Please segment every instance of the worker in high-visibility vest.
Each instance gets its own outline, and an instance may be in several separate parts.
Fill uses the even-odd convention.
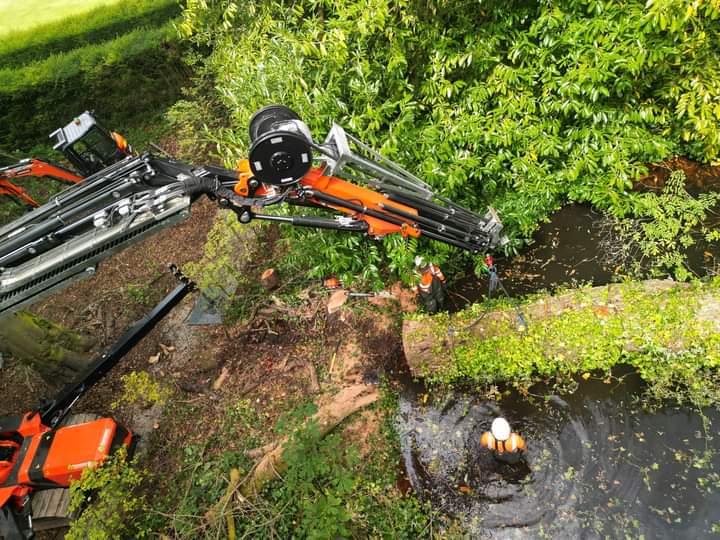
[[[492,423],[490,431],[484,432],[481,437],[481,443],[482,447],[491,450],[494,456],[497,460],[512,464],[517,463],[521,458],[525,450],[526,446],[525,442],[520,435],[512,431],[508,422],[504,418],[500,417],[495,419]]]
[[[416,271],[420,276],[420,283],[413,289],[417,292],[419,302],[424,309],[430,313],[437,313],[443,308],[446,297],[446,278],[438,266],[432,263],[427,263],[420,257],[415,257],[415,267]]]

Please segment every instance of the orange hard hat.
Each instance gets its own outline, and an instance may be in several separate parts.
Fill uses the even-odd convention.
[[[324,280],[324,287],[332,289],[339,288],[341,285],[340,281],[336,278],[332,277],[334,278],[329,278]]]

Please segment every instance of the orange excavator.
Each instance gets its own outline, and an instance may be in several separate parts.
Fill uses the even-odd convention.
[[[247,157],[233,170],[210,165],[197,165],[146,153],[135,156],[125,144],[82,117],[54,133],[58,147],[87,178],[53,197],[49,202],[0,227],[0,319],[76,281],[93,275],[99,263],[121,250],[189,217],[192,205],[204,195],[235,214],[240,224],[257,219],[287,225],[343,231],[376,239],[393,234],[415,238],[428,238],[477,254],[494,250],[507,242],[500,219],[491,207],[478,214],[437,193],[430,185],[353,137],[335,123],[322,143],[314,140],[307,125],[288,107],[272,104],[255,113],[248,126],[251,144]],[[125,445],[129,437],[116,427],[113,435],[105,435],[110,423],[59,428],[57,422],[91,382],[133,345],[148,326],[147,320],[114,351],[107,352],[83,379],[48,406],[22,416],[0,420],[0,535],[14,539],[32,538],[32,518],[27,506],[33,491],[66,485],[75,476],[65,473],[77,465],[102,460],[116,443]],[[310,214],[269,213],[270,207],[290,205],[311,210]],[[156,312],[155,318],[188,291],[179,287]]]
[[[25,159],[15,164],[0,168],[0,195],[7,195],[15,201],[33,208],[41,205],[20,186],[12,181],[27,177],[48,177],[73,184],[81,182],[84,178],[132,154],[132,149],[125,139],[118,133],[109,131],[100,124],[91,112],[86,111],[64,127],[57,130],[50,134],[50,138],[54,140],[53,148],[63,153],[76,170],[72,170],[50,162],[32,158]]]

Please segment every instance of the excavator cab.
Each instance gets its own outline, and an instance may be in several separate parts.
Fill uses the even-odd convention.
[[[118,134],[109,131],[99,124],[91,112],[86,111],[78,116],[64,127],[57,129],[48,136],[53,140],[53,148],[63,153],[78,171],[84,175],[88,176],[121,160],[132,153],[132,150],[123,137]]]

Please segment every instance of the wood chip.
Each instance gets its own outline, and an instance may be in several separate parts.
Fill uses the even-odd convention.
[[[230,373],[227,367],[223,367],[221,373],[216,380],[212,383],[212,389],[216,391],[219,390],[228,378]]]

